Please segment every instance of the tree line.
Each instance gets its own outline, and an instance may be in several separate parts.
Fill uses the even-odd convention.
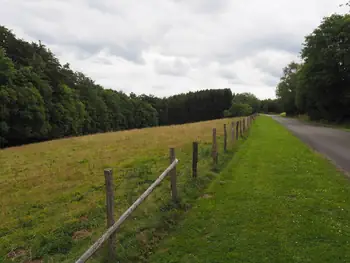
[[[301,53],[302,63],[292,62],[284,68],[282,77],[276,89],[276,95],[280,102],[283,111],[290,115],[303,114],[307,114],[311,120],[324,120],[338,123],[350,121],[350,14],[342,15],[335,14],[324,18],[321,23],[312,33],[305,37],[305,41]]]
[[[269,99],[259,100],[254,94],[247,92],[243,92],[245,93],[233,94],[233,98],[231,103],[230,108],[224,111],[224,116],[228,117],[247,116],[258,112],[274,114],[282,112],[281,104],[278,99]]]
[[[132,93],[128,95],[122,92],[104,88],[80,72],[73,71],[68,64],[61,65],[59,61],[52,52],[41,43],[30,43],[18,38],[6,27],[0,26],[0,146],[4,147],[65,137],[112,131],[183,123],[222,118],[224,110],[230,107],[233,95],[230,89],[212,90],[205,90],[172,96],[167,98],[159,98],[149,95],[142,95],[138,96]]]

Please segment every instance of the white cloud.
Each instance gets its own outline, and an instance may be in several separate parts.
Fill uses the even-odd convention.
[[[310,0],[306,1],[272,0],[261,1],[257,0],[236,1],[224,0],[98,0],[0,0],[0,11],[1,23],[13,30],[19,37],[44,43],[58,56],[62,63],[69,62],[73,69],[84,72],[98,83],[108,88],[120,89],[126,92],[147,93],[163,96],[189,91],[211,88],[231,88],[233,92],[252,92],[261,98],[273,97],[275,88],[283,68],[292,60],[298,60],[298,55],[305,35],[310,33],[320,22],[323,16],[343,11],[339,6],[344,0]]]

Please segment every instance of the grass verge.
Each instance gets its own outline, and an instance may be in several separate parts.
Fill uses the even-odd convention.
[[[193,263],[198,262],[257,262],[350,262],[349,240],[350,232],[350,189],[349,180],[322,156],[316,154],[288,131],[269,117],[260,116],[253,126],[250,136],[226,168],[208,189],[206,197],[199,200],[177,228],[173,235],[164,241],[150,259],[151,263],[189,262]]]
[[[326,127],[335,128],[350,132],[350,123],[344,123],[338,124],[329,122],[325,120],[315,121],[310,120],[309,116],[305,115],[299,115],[294,117],[298,119],[301,121],[315,125]]]
[[[177,207],[170,203],[169,179],[165,180],[135,212],[132,216],[122,227],[118,233],[117,255],[120,262],[145,262],[152,250],[167,234],[181,218],[221,169],[232,158],[233,148],[224,155],[223,150],[223,125],[228,124],[233,120],[223,119],[190,124],[152,128],[101,134],[58,140],[0,150],[0,262],[23,262],[30,259],[36,259],[45,262],[71,262],[78,258],[105,230],[105,199],[103,169],[109,167],[113,168],[115,188],[116,218],[121,215],[160,174],[169,164],[168,155],[169,147],[175,147],[177,157],[180,161],[177,168],[178,176],[178,191],[181,201]],[[211,151],[212,128],[217,127],[219,150],[219,164],[216,170],[212,170]],[[199,141],[198,180],[192,180],[191,175],[192,141]],[[104,255],[103,250],[89,262],[101,262]]]

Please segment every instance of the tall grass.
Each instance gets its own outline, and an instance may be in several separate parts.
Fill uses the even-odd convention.
[[[178,173],[179,194],[181,199],[180,205],[174,207],[170,202],[169,181],[167,180],[154,192],[123,227],[117,235],[118,239],[117,256],[124,262],[141,262],[145,261],[157,242],[162,239],[191,206],[194,201],[215,175],[212,166],[210,154],[212,133],[212,128],[216,127],[219,138],[220,161],[219,168],[223,166],[232,154],[232,150],[225,155],[222,150],[223,123],[229,124],[232,120],[223,119],[190,124],[108,133],[51,141],[0,150],[0,261],[19,262],[31,258],[37,258],[49,262],[73,262],[105,229],[105,200],[103,168],[113,168],[115,184],[116,218],[151,184],[168,165],[168,147],[175,147],[177,157],[180,161],[177,169]],[[191,164],[191,151],[192,141],[199,141],[199,156],[198,179],[193,181],[190,174]],[[103,256],[103,250],[94,261],[99,262]]]

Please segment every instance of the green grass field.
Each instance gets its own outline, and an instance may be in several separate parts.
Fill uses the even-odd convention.
[[[177,168],[178,174],[178,190],[181,201],[179,207],[174,207],[170,201],[169,179],[165,180],[126,222],[118,233],[117,255],[121,262],[145,262],[153,249],[176,224],[218,173],[212,170],[211,151],[212,128],[217,127],[219,147],[219,170],[232,158],[233,148],[227,154],[223,154],[223,123],[229,124],[232,120],[224,119],[190,124],[107,133],[52,141],[0,150],[0,262],[23,262],[29,259],[38,259],[38,262],[73,262],[106,230],[104,180],[103,169],[109,167],[113,168],[115,184],[115,213],[118,218],[137,198],[169,165],[169,147],[175,147],[179,164]],[[192,141],[199,141],[199,153],[198,180],[192,180],[191,175]],[[104,254],[103,249],[91,262],[100,262]]]
[[[245,142],[224,171],[220,174],[193,208],[151,257],[149,262],[157,263],[183,262],[181,263],[246,262],[267,263],[278,262],[350,262],[350,189],[349,180],[331,164],[317,153],[315,153],[271,118],[261,116],[253,125],[249,139]]]

